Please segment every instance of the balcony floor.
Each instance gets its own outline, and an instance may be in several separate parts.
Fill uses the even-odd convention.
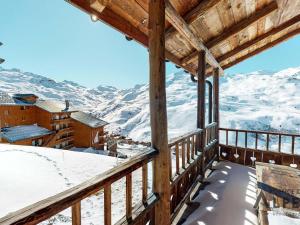
[[[183,219],[185,225],[191,224],[200,225],[216,225],[220,224],[225,225],[257,225],[258,223],[256,213],[253,207],[256,199],[256,182],[255,169],[228,162],[223,161],[214,166],[214,170],[206,180],[209,184],[196,196],[193,202],[200,203],[200,206],[190,214],[187,218]],[[186,211],[190,211],[188,207]]]

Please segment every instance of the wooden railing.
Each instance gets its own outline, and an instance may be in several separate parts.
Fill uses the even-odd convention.
[[[104,189],[104,224],[108,225],[112,224],[111,191],[111,187],[113,183],[122,178],[126,177],[126,215],[116,224],[125,224],[130,222],[130,224],[145,224],[153,218],[154,210],[154,206],[160,197],[152,193],[148,194],[148,163],[153,160],[157,152],[151,148],[143,154],[139,155],[124,163],[79,185],[72,188],[49,198],[43,200],[16,212],[8,214],[8,215],[0,219],[0,224],[27,224],[27,225],[39,223],[59,213],[67,208],[72,208],[72,225],[81,225],[81,201],[92,195],[93,195]],[[134,208],[132,204],[132,173],[142,167],[142,202]]]
[[[169,144],[171,162],[170,167],[171,193],[171,210],[172,216],[171,220],[173,220],[183,205],[185,203],[190,200],[190,195],[197,185],[201,185],[200,181],[203,179],[202,174],[211,166],[213,161],[217,159],[216,143],[218,143],[217,139],[216,123],[211,123],[206,127],[205,131],[198,129],[177,138],[171,140]],[[202,137],[206,145],[203,155],[203,150],[198,147]]]
[[[154,213],[154,207],[159,198],[158,194],[148,193],[148,163],[151,162],[157,153],[157,151],[151,149],[142,154],[137,156],[122,164],[79,185],[54,196],[41,201],[18,211],[10,214],[0,219],[0,224],[36,224],[56,215],[67,208],[71,208],[72,216],[72,225],[81,225],[81,201],[101,191],[104,191],[104,225],[112,225],[111,185],[122,178],[126,178],[126,215],[116,224],[146,224],[153,219]],[[217,123],[212,123],[207,126],[205,130],[198,129],[185,135],[172,139],[168,147],[170,151],[171,162],[170,167],[171,208],[172,220],[173,220],[185,202],[189,201],[190,196],[195,187],[199,186],[205,172],[217,157],[216,144],[218,143],[216,130],[217,128]],[[137,206],[133,208],[132,201],[132,173],[142,167],[142,202]],[[205,142],[205,149],[200,149],[200,141]]]
[[[218,127],[216,122],[213,122],[206,126],[205,133],[205,152],[203,160],[204,160],[204,170],[206,170],[210,165],[211,167],[211,163],[217,159],[218,155]]]
[[[282,165],[287,165],[299,168],[300,164],[300,148],[298,152],[296,150],[296,144],[300,144],[300,134],[295,134],[274,132],[264,131],[248,130],[236,129],[220,128],[219,130],[221,139],[220,147],[220,156],[224,159],[232,161],[238,163],[246,165],[254,165],[256,161]]]

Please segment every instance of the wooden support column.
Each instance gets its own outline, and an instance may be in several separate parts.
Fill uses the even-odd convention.
[[[197,142],[199,143],[198,148],[202,153],[201,159],[202,164],[201,166],[202,170],[202,174],[204,177],[204,170],[205,166],[204,164],[205,158],[205,154],[204,150],[205,146],[205,118],[205,83],[206,59],[206,55],[205,51],[200,51],[198,55],[198,92],[197,113],[197,128],[203,129],[203,131],[200,136],[200,140]]]
[[[159,225],[169,225],[171,221],[170,220],[170,176],[169,172],[170,160],[170,153],[168,147],[167,122],[166,96],[165,73],[165,34],[164,36],[165,28],[165,0],[149,0],[149,50],[150,72],[149,92],[150,104],[150,113],[151,133],[152,147],[159,152],[153,163],[153,188],[155,193],[159,194],[160,199],[158,203],[155,207],[155,219],[154,224]]]
[[[219,162],[219,121],[220,123],[219,116],[219,74],[220,76],[218,67],[214,69],[213,80],[213,104],[214,120],[217,124],[215,132],[216,132],[216,136],[217,140],[216,149],[217,159]]]

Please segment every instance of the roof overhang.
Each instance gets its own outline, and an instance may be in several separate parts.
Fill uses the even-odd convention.
[[[183,1],[179,0],[166,0],[166,50],[165,54],[166,58],[190,73],[196,76],[198,69],[198,65],[197,60],[199,51],[205,51],[208,63],[206,72],[207,76],[211,74],[214,68],[219,68],[222,74],[222,69],[226,69],[246,59],[278,44],[286,40],[291,37],[300,33],[300,2],[279,0],[243,0],[239,1],[221,0],[187,0]],[[148,23],[148,0],[137,0],[133,1],[115,0],[67,0],[72,4],[90,15],[94,15],[100,20],[118,30],[126,36],[131,38],[143,45],[148,48],[148,36],[149,32]]]

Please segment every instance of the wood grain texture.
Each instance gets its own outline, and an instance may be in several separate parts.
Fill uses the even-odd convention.
[[[261,20],[271,13],[272,13],[276,10],[278,6],[277,6],[276,2],[272,2],[272,3],[268,5],[262,9],[256,12],[252,15],[249,17],[245,18],[233,25],[229,27],[219,35],[204,44],[206,45],[208,49],[210,49],[220,44],[227,39],[231,37],[236,35],[241,32],[246,28]],[[197,56],[197,52],[194,52],[189,56],[185,59],[181,60],[183,64],[187,63],[190,59]]]
[[[167,117],[166,98],[166,88],[165,79],[166,75],[165,66],[165,38],[164,34],[165,28],[165,0],[149,0],[149,51],[150,73],[149,91],[150,107],[151,141],[153,148],[157,150],[159,154],[155,159],[153,165],[153,186],[154,192],[159,194],[160,198],[159,202],[155,207],[155,224],[159,224],[166,225],[170,224],[170,184],[169,175],[170,155],[168,147]]]
[[[216,153],[218,156],[219,159],[219,133],[218,130],[220,122],[219,102],[219,79],[220,75],[218,69],[216,69],[214,70],[213,79],[213,109],[214,121],[216,124],[215,131],[214,129],[215,135],[215,137],[218,141],[217,145],[216,146]]]
[[[132,173],[131,173],[126,176],[126,218],[127,220],[131,220],[132,218]]]
[[[206,89],[205,80],[205,75],[206,59],[205,54],[207,54],[203,51],[200,51],[198,57],[198,83],[197,92],[198,96],[197,103],[197,128],[200,129],[204,129],[205,127],[205,87]],[[201,152],[202,151],[201,161],[202,165],[202,176],[204,176],[204,171],[205,163],[204,165],[205,156],[204,152],[205,142],[205,132],[204,132],[199,136],[198,145],[198,150],[199,148]]]
[[[81,203],[80,202],[76,203],[76,204],[72,206],[72,225],[81,225]]]
[[[111,204],[111,186],[110,184],[106,184],[104,188],[104,225],[111,225],[112,221],[112,217]]]
[[[195,49],[199,51],[205,51],[208,62],[214,67],[218,67],[222,72],[222,69],[217,62],[214,57],[208,49],[195,35],[190,29],[188,25],[184,20],[177,12],[170,2],[168,1],[170,0],[165,0],[166,2],[166,17],[168,20],[179,33],[186,38]]]

